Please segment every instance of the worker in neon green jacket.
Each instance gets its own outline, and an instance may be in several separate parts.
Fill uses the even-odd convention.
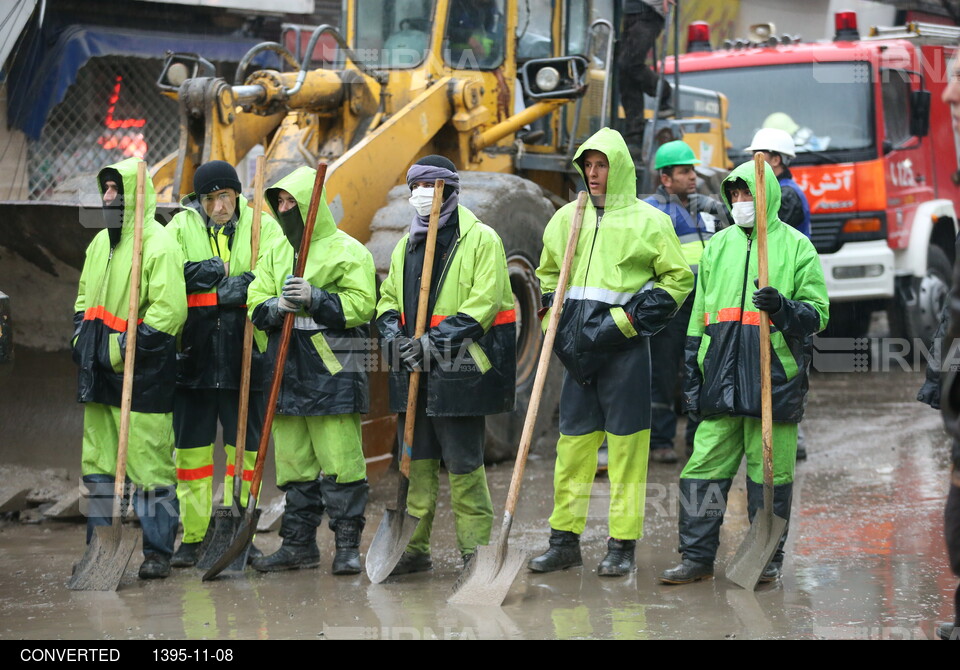
[[[181,337],[174,414],[178,486],[183,538],[171,561],[172,567],[190,567],[197,563],[211,517],[214,467],[214,445],[220,424],[226,456],[226,476],[224,482],[224,505],[232,505],[233,481],[244,333],[247,316],[247,287],[255,276],[251,271],[253,209],[241,192],[241,185],[234,167],[223,161],[210,161],[199,167],[194,176],[194,191],[181,200],[182,209],[166,227],[182,249],[185,259],[183,271],[187,289],[188,315]],[[245,505],[258,449],[265,407],[261,353],[255,349],[252,356],[241,505]],[[261,215],[261,250],[282,237],[278,224],[268,214]],[[265,344],[266,335],[257,329],[255,336]],[[254,546],[250,554],[259,555]]]
[[[554,508],[550,520],[550,549],[528,563],[531,571],[546,572],[581,565],[579,537],[585,528],[590,491],[596,471],[598,450],[605,438],[608,445],[610,490],[608,551],[597,572],[602,576],[620,576],[635,570],[635,543],[642,535],[651,415],[649,337],[665,327],[693,287],[693,278],[668,215],[636,198],[636,173],[627,146],[619,133],[606,127],[584,142],[573,161],[590,192],[554,347],[566,370],[560,399],[560,432],[554,481]],[[575,208],[574,202],[558,210],[544,232],[544,246],[537,275],[540,280],[544,307],[551,308]]]
[[[173,451],[174,440],[172,418],[178,335],[187,315],[182,254],[173,239],[154,218],[156,197],[149,175],[145,183],[144,223],[137,334],[126,475],[137,487],[134,503],[142,525],[144,561],[139,572],[141,578],[162,578],[168,576],[179,519]],[[104,227],[88,246],[75,303],[73,357],[79,368],[78,401],[84,403],[82,478],[92,497],[87,520],[87,543],[92,537],[94,526],[111,524],[111,505],[116,467],[134,236],[137,159],[131,158],[101,170],[97,178],[103,202]]]
[[[426,156],[408,169],[407,180],[414,208],[409,235],[402,238],[392,253],[389,273],[381,288],[377,322],[390,363],[390,409],[399,413],[398,440],[403,443],[410,371],[422,370],[411,457],[408,511],[421,520],[392,575],[431,570],[430,538],[439,490],[440,459],[448,471],[458,548],[465,566],[472,558],[478,545],[488,544],[492,525],[493,509],[483,464],[486,415],[510,411],[514,409],[516,364],[516,316],[503,244],[498,234],[459,203],[460,183],[454,164],[444,156]],[[413,338],[419,305],[419,284],[424,264],[426,235],[435,179],[445,179],[444,199],[439,218],[426,333],[418,340]]]
[[[751,520],[762,505],[763,491],[759,333],[760,310],[768,312],[771,324],[773,421],[774,513],[789,520],[797,445],[797,426],[803,415],[812,351],[812,336],[827,326],[829,305],[821,264],[813,244],[802,233],[779,220],[780,186],[770,166],[764,165],[768,240],[769,286],[755,290],[758,274],[756,239],[756,181],[753,161],[738,166],[723,182],[722,194],[736,224],[714,235],[701,258],[695,299],[687,333],[683,398],[685,410],[702,420],[695,437],[694,453],[682,471],[680,481],[679,531],[682,562],[660,575],[663,583],[682,584],[712,577],[729,487],[745,455],[747,462],[748,514]],[[786,529],[778,550],[760,578],[763,583],[777,580],[781,572]]]
[[[272,428],[274,440],[278,486],[287,493],[280,533],[284,543],[276,553],[253,560],[253,568],[264,572],[315,567],[320,563],[316,532],[325,510],[337,541],[332,570],[333,574],[359,574],[360,568],[359,547],[369,489],[362,447],[360,415],[370,409],[366,367],[369,339],[367,326],[374,313],[376,298],[374,258],[363,244],[337,228],[323,192],[303,278],[292,276],[305,227],[316,171],[303,166],[266,191],[265,197],[285,235],[263,250],[255,278],[248,288],[247,302],[253,324],[268,333],[267,366],[271,370],[278,353],[284,315],[296,314]],[[270,375],[266,375],[264,391],[269,392]]]

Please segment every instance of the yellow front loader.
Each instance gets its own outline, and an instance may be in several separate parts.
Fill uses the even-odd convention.
[[[193,172],[204,162],[220,158],[235,165],[258,145],[266,155],[268,185],[298,167],[326,160],[328,203],[340,228],[369,245],[380,273],[386,273],[390,253],[412,218],[403,178],[410,163],[433,152],[451,158],[462,175],[462,203],[500,233],[505,243],[518,316],[518,405],[515,414],[492,417],[488,424],[487,457],[495,461],[515,452],[541,340],[538,318],[539,292],[534,272],[539,259],[543,229],[558,205],[567,202],[580,186],[570,163],[578,143],[604,125],[612,125],[614,3],[593,0],[346,0],[342,32],[328,25],[309,30],[287,26],[290,48],[276,43],[259,44],[242,60],[233,84],[214,76],[212,67],[199,56],[175,54],[168,57],[159,81],[162,90],[179,100],[181,135],[178,151],[151,169],[160,200],[174,205],[191,190]],[[395,432],[393,418],[386,409],[384,374],[374,374],[373,408],[365,425],[365,449],[371,470],[388,465]],[[542,431],[550,425],[561,384],[551,383],[543,400]],[[671,140],[680,132],[675,122],[658,121],[657,135]],[[715,129],[716,156],[723,156],[723,124],[704,125]],[[250,65],[268,57],[280,62],[279,69],[255,69]]]

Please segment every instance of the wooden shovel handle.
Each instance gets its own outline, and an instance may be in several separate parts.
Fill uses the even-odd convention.
[[[251,379],[251,366],[254,328],[249,316],[245,321],[241,367],[241,376],[237,426],[235,444],[234,471],[234,492],[237,497],[241,491],[249,407],[249,394]],[[251,253],[250,272],[256,269],[260,243],[262,210],[264,197],[264,176],[265,156],[261,154],[256,159],[251,237]]]
[[[773,487],[773,458],[772,441],[773,431],[772,408],[770,327],[769,316],[766,311],[760,309],[759,343],[760,349],[761,405],[761,422],[763,449],[764,487]],[[754,157],[755,169],[755,190],[758,267],[758,288],[768,286],[767,215],[766,211],[765,162],[763,154],[758,152]]]
[[[578,195],[577,203],[553,300],[553,305],[542,345],[535,379],[528,406],[505,508],[505,515],[512,516],[515,511],[528,453],[530,448],[538,414],[541,396],[545,385],[553,350],[554,343],[578,241],[587,200],[587,192],[581,191]]]
[[[145,198],[146,162],[140,161],[137,165],[133,251],[131,267],[123,378],[113,506],[113,519],[119,518],[122,497],[126,475],[126,467],[130,428],[130,419],[132,404],[135,359],[139,314]]]
[[[287,313],[285,316],[266,409],[255,469],[250,490],[247,507],[252,509],[256,505],[263,473],[266,453],[280,389],[294,321],[295,313]],[[319,163],[317,170],[307,217],[295,268],[295,276],[302,277],[304,272],[324,184],[327,167],[327,163]]]
[[[429,300],[440,212],[443,202],[443,191],[445,183],[442,178],[434,181],[434,195],[429,220],[418,300],[418,309],[414,335],[417,340],[425,334],[429,308]],[[409,381],[403,442],[401,449],[400,471],[408,480],[412,453],[417,404],[421,371],[412,371],[409,376]],[[423,365],[427,363],[425,353]]]

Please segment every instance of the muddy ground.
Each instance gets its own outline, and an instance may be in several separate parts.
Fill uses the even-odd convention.
[[[46,521],[36,500],[27,512],[4,514],[0,523],[0,639],[398,639],[525,638],[532,639],[785,638],[932,639],[935,622],[948,619],[956,580],[947,569],[942,532],[942,511],[948,479],[948,449],[939,414],[913,400],[923,375],[893,367],[890,371],[815,373],[805,420],[810,458],[798,465],[793,516],[783,580],[748,593],[723,578],[723,569],[747,529],[742,474],[733,487],[715,580],[687,586],[659,586],[655,576],[676,562],[677,480],[682,465],[650,464],[644,539],[638,545],[638,572],[626,579],[600,579],[595,569],[605,550],[606,479],[597,478],[590,519],[582,540],[585,567],[543,576],[521,571],[501,608],[455,607],[445,602],[459,569],[446,483],[434,529],[434,572],[370,584],[365,575],[335,578],[329,574],[334,535],[324,526],[319,533],[323,564],[314,570],[202,582],[194,570],[178,570],[166,581],[142,582],[135,577],[140,558],[137,551],[117,593],[70,592],[65,586],[72,564],[83,554],[83,521]],[[39,354],[20,349],[15,366],[0,370],[0,462],[3,487],[34,480],[49,488],[74,488],[78,479],[81,409],[73,400],[75,373],[66,354]],[[510,545],[533,552],[545,549],[552,492],[552,460],[541,458],[530,461]],[[365,553],[387,503],[395,499],[395,472],[374,486],[362,548]],[[511,471],[509,463],[488,469],[498,520]],[[280,544],[276,533],[262,533],[257,543],[268,552]],[[276,495],[276,488],[267,486],[264,500]]]

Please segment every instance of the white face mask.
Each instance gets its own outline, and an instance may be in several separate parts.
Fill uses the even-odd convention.
[[[754,227],[755,219],[755,206],[753,201],[746,201],[733,203],[731,210],[733,220],[739,226],[746,228],[750,228]]]
[[[413,189],[409,202],[420,216],[428,216],[431,211],[434,195],[434,187],[417,187]]]

